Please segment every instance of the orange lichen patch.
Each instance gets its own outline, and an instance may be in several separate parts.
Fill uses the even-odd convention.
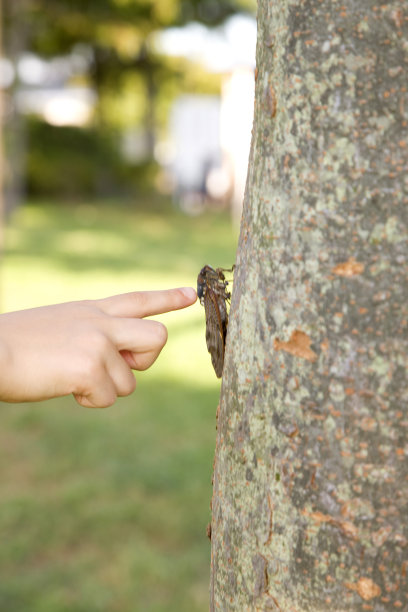
[[[369,578],[363,577],[356,583],[345,583],[346,587],[357,592],[362,598],[367,601],[379,596],[381,593],[380,587]]]
[[[327,338],[326,338],[321,342],[320,346],[322,350],[322,351],[326,352],[329,348],[329,342]]]
[[[391,16],[394,21],[397,28],[401,28],[403,24],[404,20],[403,11],[400,9],[396,9],[391,12]]]
[[[340,410],[335,409],[333,405],[329,405],[328,407],[328,411],[329,409],[331,415],[335,417],[339,417],[343,414],[342,413]],[[343,437],[343,433],[344,432],[340,431],[340,438]]]
[[[311,340],[307,334],[299,330],[295,330],[292,334],[289,341],[285,342],[275,338],[274,343],[274,347],[276,351],[282,350],[291,354],[297,357],[300,357],[309,361],[314,362],[317,358],[317,354],[310,348]]]
[[[310,513],[305,510],[303,514],[310,516],[316,523],[328,523],[339,528],[343,531],[345,535],[351,538],[356,538],[358,534],[357,528],[352,522],[345,520],[335,518],[329,515],[327,515],[319,511]]]
[[[377,531],[371,534],[371,537],[373,542],[377,548],[380,548],[389,537],[392,532],[392,527],[388,526],[384,526],[386,527],[382,527]]]
[[[336,521],[334,524],[339,526],[346,536],[356,539],[358,535],[358,531],[357,528],[354,524],[349,521]]]
[[[276,95],[273,87],[271,84],[268,88],[267,93],[267,100],[268,110],[271,118],[275,117],[277,109],[277,104]]]
[[[299,434],[299,429],[297,425],[296,424],[292,424],[292,426],[289,430],[287,434],[289,438],[293,438]]]
[[[377,422],[374,418],[370,417],[363,417],[359,422],[359,427],[365,431],[371,432],[376,430],[377,426]]]
[[[339,276],[346,277],[350,277],[355,276],[361,274],[364,270],[364,266],[361,262],[357,262],[352,256],[348,261],[340,263],[332,269],[333,273]]]

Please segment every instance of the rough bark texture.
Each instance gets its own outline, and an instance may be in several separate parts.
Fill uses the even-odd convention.
[[[255,116],[250,163],[237,261],[218,424],[213,493],[211,610],[351,611],[408,610],[407,500],[408,404],[407,357],[407,226],[406,221],[408,136],[407,132],[408,2],[374,2],[370,0],[259,0]]]

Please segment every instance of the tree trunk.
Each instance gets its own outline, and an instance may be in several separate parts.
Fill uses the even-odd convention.
[[[407,357],[407,234],[406,227],[408,135],[407,67],[408,2],[375,3],[371,0],[282,0],[278,2],[259,0],[255,114],[250,162],[235,275],[218,423],[212,507],[212,553],[211,610],[250,610],[311,611],[408,610],[407,502],[408,404]]]
[[[27,146],[26,123],[25,118],[19,110],[16,101],[17,94],[20,82],[17,70],[13,83],[8,88],[3,90],[3,177],[3,211],[5,221],[10,212],[19,205],[25,196],[26,188],[26,162]],[[16,67],[23,52],[27,47],[26,43],[28,35],[29,25],[27,21],[27,0],[19,0],[19,2],[3,2],[2,8],[3,30],[2,36],[3,54]]]
[[[2,264],[4,246],[4,219],[5,215],[4,192],[4,144],[3,140],[4,132],[3,126],[4,122],[4,83],[0,82],[0,267]],[[4,61],[3,42],[3,0],[0,0],[0,61]],[[2,295],[0,290],[0,305]]]

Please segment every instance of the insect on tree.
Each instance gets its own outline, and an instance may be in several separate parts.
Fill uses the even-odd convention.
[[[232,272],[234,268],[228,270],[221,268],[214,269],[210,266],[206,265],[201,270],[197,278],[197,293],[201,304],[205,307],[206,327],[206,341],[209,354],[210,353],[213,366],[217,377],[221,378],[223,369],[226,337],[227,337],[228,319],[228,313],[227,306],[230,302],[231,294],[227,289],[228,283],[225,278],[224,272]]]

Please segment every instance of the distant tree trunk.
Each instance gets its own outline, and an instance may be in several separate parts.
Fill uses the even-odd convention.
[[[3,90],[4,84],[0,82],[0,261],[3,255],[4,241],[3,235],[4,229],[4,151],[4,145],[3,140],[4,132],[3,128],[4,118],[4,94]],[[0,58],[2,61],[4,57],[3,48],[3,8],[2,6],[3,0],[0,0]]]
[[[156,138],[156,118],[155,114],[156,96],[155,72],[156,67],[152,59],[149,55],[147,45],[144,43],[142,47],[138,61],[139,68],[143,77],[145,86],[146,106],[144,118],[145,141],[146,155],[148,160],[150,161],[154,159],[154,153]]]
[[[21,203],[26,193],[26,167],[27,145],[26,122],[17,105],[17,94],[20,82],[17,69],[15,77],[9,88],[3,90],[3,182],[3,212],[6,218],[9,213]],[[16,67],[23,52],[26,48],[29,26],[27,19],[27,0],[19,0],[19,2],[3,2],[2,11],[3,31],[2,35],[3,51],[4,56]]]
[[[4,136],[5,107],[4,100],[4,83],[0,83],[0,313],[2,312],[3,302],[3,268],[4,246],[5,222],[5,205],[4,182],[5,173]],[[4,60],[3,41],[3,0],[0,0],[0,60]]]
[[[248,178],[240,236],[218,422],[212,507],[212,555],[211,610],[272,610],[304,612],[408,610],[407,499],[408,495],[407,264],[407,199],[408,119],[407,80],[408,3],[403,1],[331,0],[259,0],[255,116]]]

